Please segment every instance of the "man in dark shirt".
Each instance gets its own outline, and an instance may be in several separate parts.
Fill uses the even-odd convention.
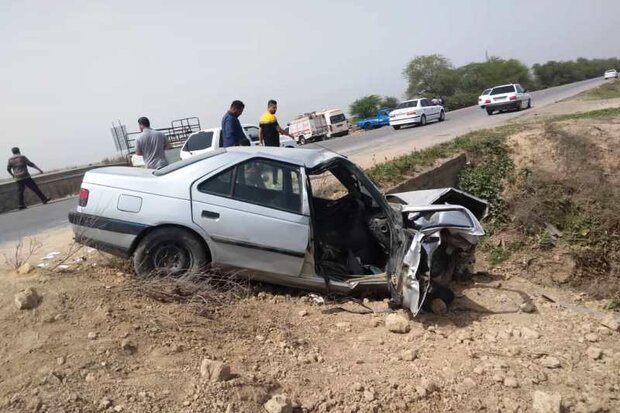
[[[221,126],[223,139],[223,146],[226,147],[240,146],[246,143],[247,139],[242,127],[238,118],[243,113],[244,107],[244,103],[238,100],[234,100],[231,105],[230,108],[223,117]]]
[[[26,187],[30,188],[41,200],[42,204],[46,204],[49,200],[40,190],[29,174],[28,167],[36,168],[40,173],[44,172],[25,156],[21,155],[19,148],[15,147],[12,150],[13,156],[8,160],[7,169],[8,173],[15,179],[18,185],[18,195],[19,209],[24,209],[26,208],[24,200],[24,191]]]
[[[280,147],[280,134],[285,135],[285,133],[279,125],[275,115],[277,111],[277,102],[274,100],[269,100],[267,110],[260,118],[259,124],[260,128],[259,133],[259,140],[260,144],[265,146]]]

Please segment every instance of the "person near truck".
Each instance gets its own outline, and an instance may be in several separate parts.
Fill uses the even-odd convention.
[[[243,112],[245,106],[243,102],[239,100],[234,100],[229,109],[222,119],[221,129],[223,140],[223,147],[229,147],[246,145],[247,139],[240,122],[239,118]]]
[[[275,115],[277,111],[277,102],[274,100],[269,100],[267,110],[260,118],[259,123],[259,141],[261,145],[275,147],[280,147],[280,135],[286,135],[285,131],[279,126],[277,119]]]
[[[47,204],[50,199],[44,195],[30,175],[28,169],[30,167],[35,169],[42,173],[44,172],[26,157],[20,153],[20,149],[16,147],[11,149],[13,156],[8,161],[7,170],[10,175],[14,178],[18,185],[18,205],[19,209],[27,209],[24,200],[24,192],[26,187],[33,191],[40,199],[43,204]]]
[[[149,119],[145,117],[140,117],[138,122],[141,133],[136,140],[136,155],[143,157],[145,166],[148,169],[160,169],[168,165],[168,162],[165,155],[165,151],[172,148],[170,144],[163,133],[159,131],[151,129]]]

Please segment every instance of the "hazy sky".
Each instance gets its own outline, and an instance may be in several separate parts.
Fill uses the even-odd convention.
[[[9,157],[10,147],[17,145],[44,169],[89,163],[115,153],[109,130],[111,122],[119,120],[134,132],[138,116],[148,115],[154,127],[167,127],[172,119],[198,115],[204,128],[217,126],[233,98],[246,102],[243,123],[256,123],[270,97],[279,100],[281,125],[298,113],[329,108],[347,109],[352,99],[371,93],[401,97],[406,86],[400,72],[410,58],[420,54],[441,53],[456,65],[483,60],[486,54],[519,59],[528,64],[550,60],[620,56],[620,0],[603,0],[435,1],[321,0],[303,1],[279,0],[197,1],[117,0],[102,1],[32,0],[0,0],[0,152]]]

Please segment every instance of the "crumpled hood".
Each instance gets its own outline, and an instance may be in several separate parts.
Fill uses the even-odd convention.
[[[418,206],[439,205],[444,204],[461,205],[468,209],[478,220],[482,220],[488,214],[488,204],[486,201],[454,188],[441,188],[437,189],[420,190],[390,194],[386,195],[388,202],[397,203],[415,207]]]

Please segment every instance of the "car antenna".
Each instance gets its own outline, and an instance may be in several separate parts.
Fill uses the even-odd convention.
[[[343,157],[348,159],[349,158],[345,155],[338,152],[334,150],[321,145],[316,142],[313,142],[313,144],[324,150],[331,152],[335,154]]]

